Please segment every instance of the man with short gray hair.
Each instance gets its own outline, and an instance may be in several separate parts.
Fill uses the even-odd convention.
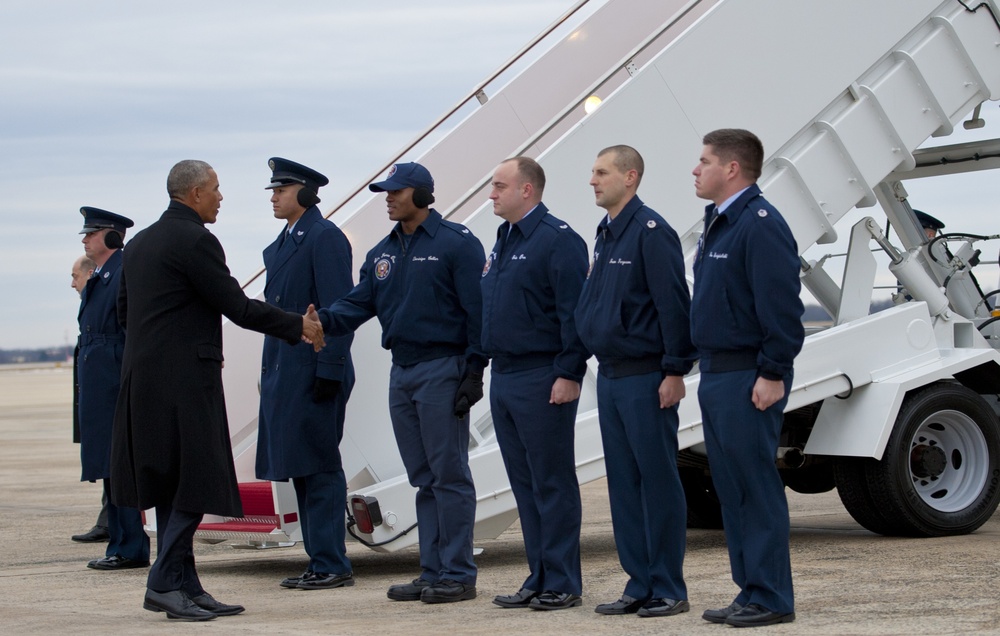
[[[134,237],[125,256],[118,303],[118,317],[127,331],[112,449],[113,503],[140,509],[156,508],[158,554],[148,578],[144,609],[165,612],[169,618],[198,621],[243,612],[243,606],[219,603],[201,585],[194,565],[193,538],[204,513],[241,518],[243,514],[232,454],[222,383],[222,315],[240,326],[296,343],[302,338],[320,349],[324,344],[322,328],[311,305],[304,317],[247,297],[229,271],[220,241],[204,226],[216,222],[222,197],[216,172],[204,161],[182,161],[172,169],[166,185],[172,200],[160,219]]]

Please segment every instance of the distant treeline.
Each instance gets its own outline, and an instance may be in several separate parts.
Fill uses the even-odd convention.
[[[62,362],[72,357],[73,353],[73,346],[64,345],[64,346],[44,348],[45,349],[20,349],[6,350],[0,349],[0,364],[44,363],[45,362]]]
[[[72,357],[73,346],[63,346],[40,349],[18,349],[6,350],[0,349],[0,364],[36,363],[51,362],[62,362]],[[831,317],[823,308],[817,305],[806,305],[803,317],[803,322],[812,323],[830,321]],[[871,313],[875,313],[892,306],[893,302],[889,299],[872,303]]]

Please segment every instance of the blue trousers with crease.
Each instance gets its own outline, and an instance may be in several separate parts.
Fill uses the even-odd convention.
[[[686,502],[677,467],[677,443],[678,419],[677,406],[660,409],[658,389],[663,377],[659,372],[617,378],[609,378],[599,373],[597,384],[599,417],[605,460],[615,542],[622,568],[630,576],[623,593],[635,599],[661,598],[687,600],[687,591],[683,576],[683,561],[686,544]]]
[[[794,602],[789,547],[790,522],[784,486],[775,463],[784,410],[792,382],[791,374],[785,378],[785,397],[765,411],[759,411],[751,401],[753,387],[757,377],[756,369],[718,373],[702,373],[698,393],[702,412],[706,446],[714,485],[720,500],[733,580],[740,590],[734,601],[744,606],[753,602],[777,613],[794,612]]]

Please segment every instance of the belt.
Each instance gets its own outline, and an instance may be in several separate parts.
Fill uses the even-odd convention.
[[[125,336],[122,334],[94,334],[88,333],[79,335],[79,345],[83,346],[91,344],[124,344],[125,340]]]
[[[714,352],[700,352],[699,368],[701,372],[718,373],[755,369],[758,367],[758,351],[716,351]]]

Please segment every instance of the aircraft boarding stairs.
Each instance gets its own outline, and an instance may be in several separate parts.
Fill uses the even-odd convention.
[[[645,157],[646,173],[638,194],[680,234],[689,269],[700,233],[704,202],[695,198],[690,173],[700,152],[702,134],[719,127],[745,127],[760,135],[768,155],[760,184],[771,201],[784,213],[801,249],[836,240],[835,223],[853,208],[883,203],[895,228],[914,223],[878,184],[895,172],[914,168],[913,152],[929,137],[945,135],[981,102],[1000,96],[1000,32],[986,5],[975,13],[956,0],[844,0],[834,3],[741,0],[649,2],[645,0],[580,1],[533,45],[520,53],[332,210],[354,247],[356,271],[368,249],[390,231],[382,197],[372,196],[365,187],[397,160],[423,162],[436,178],[436,208],[449,219],[466,223],[489,251],[498,223],[486,198],[493,167],[516,153],[536,157],[547,172],[546,204],[593,245],[593,229],[602,217],[587,183],[594,158],[601,148],[622,142],[636,147]],[[920,301],[867,317],[875,271],[863,262],[846,274],[842,289],[816,264],[805,285],[821,289],[838,325],[809,337],[798,359],[789,411],[837,395],[854,397],[822,411],[806,452],[879,457],[903,392],[931,376],[944,377],[997,355],[966,319],[936,320]],[[358,331],[353,349],[358,381],[348,406],[346,430],[341,448],[350,494],[377,498],[384,522],[368,534],[354,536],[376,550],[394,551],[416,543],[414,499],[391,432],[386,401],[390,357],[380,346],[378,323],[373,320]],[[258,400],[257,384],[262,336],[225,324],[225,383],[237,475],[253,480]],[[476,538],[496,537],[518,517],[484,399],[473,408],[470,461],[478,495]],[[593,359],[581,395],[575,442],[579,480],[584,483],[605,475],[596,408]],[[271,545],[300,539],[291,484],[274,483],[267,532],[237,533],[251,544]],[[696,394],[698,375],[687,377],[687,397],[680,406],[680,448],[697,447],[703,440]],[[218,540],[236,520],[207,519],[197,538]],[[605,101],[587,116],[581,103],[594,93]],[[266,485],[249,485],[247,492],[266,499]],[[263,286],[260,272],[245,285],[250,290]],[[866,426],[874,413],[890,426]],[[858,251],[869,237],[856,228]]]

